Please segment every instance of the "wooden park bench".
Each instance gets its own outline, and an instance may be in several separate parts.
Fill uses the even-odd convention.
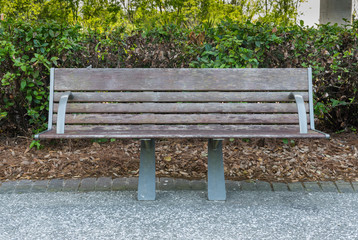
[[[315,130],[314,121],[311,69],[51,69],[48,130],[35,136],[39,139],[86,138],[128,138],[141,139],[141,148],[138,191],[138,200],[155,200],[155,139],[182,138],[208,138],[208,200],[226,200],[222,147],[222,140],[226,138],[329,138],[327,134]]]

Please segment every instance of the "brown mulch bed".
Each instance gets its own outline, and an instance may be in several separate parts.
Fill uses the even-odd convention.
[[[270,181],[290,182],[301,181],[328,181],[340,179],[354,181],[358,181],[358,134],[341,134],[333,135],[331,139],[296,139],[285,144],[281,139],[224,140],[224,158],[226,179],[238,180],[255,179]],[[139,160],[139,140],[118,140],[111,142],[100,143],[89,140],[62,140],[42,141],[43,149],[39,150],[28,148],[32,139],[24,137],[16,138],[0,138],[0,180],[70,178],[98,177],[107,176],[113,177],[128,176],[138,176]],[[170,139],[156,141],[157,176],[193,179],[201,179],[206,178],[207,164],[207,141],[198,139]]]

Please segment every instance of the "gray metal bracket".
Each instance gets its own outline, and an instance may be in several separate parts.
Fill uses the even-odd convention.
[[[311,129],[314,131],[318,133],[324,134],[327,139],[331,138],[330,137],[330,135],[321,131],[315,129]]]
[[[35,140],[36,139],[37,139],[41,138],[39,136],[44,133],[51,131],[53,129],[48,129],[46,130],[34,135]]]
[[[57,123],[56,129],[56,133],[59,134],[64,134],[65,123],[66,109],[68,99],[73,99],[73,96],[71,92],[66,92],[65,94],[61,96],[59,103],[57,119],[56,125]]]
[[[53,119],[53,108],[54,90],[54,84],[55,70],[56,69],[52,68],[50,70],[50,86],[49,101],[49,105],[48,122],[48,130],[50,130],[52,129]]]
[[[222,139],[209,139],[208,142],[208,200],[226,200],[226,190],[225,185],[224,168],[223,164],[222,143]]]
[[[298,111],[299,121],[300,133],[302,134],[306,134],[308,133],[307,124],[307,120],[306,109],[304,103],[303,96],[291,93],[290,92],[289,99],[295,99]]]
[[[309,92],[309,106],[310,124],[311,130],[313,130],[315,129],[314,120],[314,115],[313,98],[313,92],[312,75],[312,68],[308,68],[308,72],[307,70],[308,76]]]
[[[137,196],[138,200],[155,200],[156,195],[155,188],[155,139],[141,139],[140,165],[139,171],[138,190],[138,194]]]

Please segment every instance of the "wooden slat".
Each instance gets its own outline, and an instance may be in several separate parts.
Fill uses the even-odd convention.
[[[156,91],[171,90],[175,91],[182,90],[207,91],[213,91],[218,90],[231,91],[254,90],[252,91],[269,90],[308,90],[307,69],[203,69],[185,69],[181,68],[179,69],[55,69],[55,90],[68,91],[84,90],[95,91],[134,91],[151,90]]]
[[[297,107],[295,103],[68,103],[67,105],[66,112],[71,113],[279,113],[277,112],[286,113],[297,113]],[[54,111],[57,112],[58,108],[58,104],[54,104]],[[309,110],[307,103],[306,105],[306,110]]]
[[[299,125],[236,125],[224,125],[218,124],[196,125],[158,125],[147,124],[143,125],[66,125],[65,131],[96,132],[121,131],[167,131],[165,130],[174,131],[200,131],[204,130],[206,131],[210,130],[217,131],[225,130],[223,131],[246,131],[250,130],[255,131],[279,131],[299,131]]]
[[[197,124],[204,123],[202,124],[212,123],[235,124],[243,123],[246,124],[264,124],[279,123],[283,124],[298,123],[298,114],[77,114],[79,115],[71,114],[66,114],[66,123],[71,124],[80,124],[78,123],[87,124],[133,124]],[[54,123],[57,118],[57,114],[53,114]]]
[[[294,101],[294,99],[288,99],[289,92],[73,92],[74,99],[70,100],[73,102],[106,102],[104,101],[113,102],[237,102],[254,102],[258,101],[263,102],[289,101]],[[54,92],[54,101],[58,102],[63,92]],[[308,92],[294,92],[297,94],[302,95],[305,101],[308,101]]]
[[[178,130],[180,131],[171,130],[167,130],[159,131],[155,130],[125,131],[109,131],[105,132],[77,131],[65,131],[65,134],[56,134],[54,130],[45,133],[40,135],[40,139],[63,138],[140,138],[187,138],[325,138],[325,135],[310,130],[307,134],[300,134],[297,130],[271,131],[267,129],[266,131],[256,131],[253,129],[249,130],[232,131],[214,130],[188,131]]]

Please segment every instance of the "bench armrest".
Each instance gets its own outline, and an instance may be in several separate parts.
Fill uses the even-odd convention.
[[[307,124],[306,108],[305,107],[303,97],[300,95],[292,93],[289,94],[289,99],[295,99],[298,110],[299,120],[300,133],[302,134],[306,134],[308,133]]]
[[[73,96],[71,92],[67,92],[62,95],[59,102],[59,103],[57,119],[56,125],[57,123],[56,129],[56,133],[59,134],[64,134],[65,123],[66,109],[68,99],[73,99]]]

